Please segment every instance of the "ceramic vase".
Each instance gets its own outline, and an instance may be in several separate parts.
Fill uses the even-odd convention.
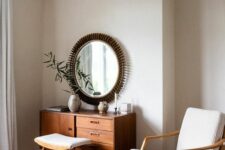
[[[100,102],[98,106],[99,113],[102,114],[107,112],[108,108],[108,103],[105,101],[101,102]]]
[[[79,97],[79,95],[75,94],[76,95],[72,95],[69,97],[68,104],[69,110],[72,112],[78,112],[81,106],[81,101]]]

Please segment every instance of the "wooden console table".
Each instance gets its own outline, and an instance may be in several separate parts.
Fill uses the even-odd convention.
[[[102,115],[98,114],[98,112],[92,111],[81,111],[77,113],[63,112],[55,112],[42,110],[40,113],[40,134],[43,135],[54,133],[58,133],[69,136],[76,137],[85,137],[91,139],[93,143],[97,145],[97,150],[129,150],[136,147],[136,117],[135,113],[123,114],[115,115],[117,114],[109,113]]]

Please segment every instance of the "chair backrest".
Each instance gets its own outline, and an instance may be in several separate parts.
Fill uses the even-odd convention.
[[[221,138],[223,134],[224,124],[224,119],[223,114],[217,111],[206,110],[195,108],[188,108],[185,114],[178,139],[177,148],[177,150],[181,150],[200,147],[207,146],[213,144]]]

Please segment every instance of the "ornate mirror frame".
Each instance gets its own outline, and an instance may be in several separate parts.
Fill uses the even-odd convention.
[[[91,97],[86,94],[81,90],[80,90],[76,93],[80,96],[81,100],[89,104],[96,105],[98,105],[100,101],[104,101],[111,102],[114,98],[114,93],[119,93],[124,85],[126,79],[127,73],[127,65],[124,53],[119,44],[110,36],[105,34],[99,33],[91,33],[93,34],[89,34],[83,37],[76,43],[71,52],[69,59],[69,67],[71,71],[71,76],[72,76],[71,80],[71,84],[74,85],[78,85],[75,74],[76,71],[75,66],[77,56],[82,48],[83,47],[88,43],[91,41],[96,41],[96,40],[104,42],[111,46],[115,53],[118,60],[119,68],[119,72],[117,80],[114,87],[112,89],[109,93],[104,96],[100,97]],[[77,90],[73,87],[70,87],[74,90],[73,91]]]

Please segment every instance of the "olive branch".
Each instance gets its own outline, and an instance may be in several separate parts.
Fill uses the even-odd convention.
[[[51,53],[53,52],[49,52],[43,55],[47,58],[47,60],[43,62],[47,66],[45,67],[50,68],[56,71],[55,77],[55,81],[58,82],[62,83],[62,82],[64,79],[71,88],[70,90],[62,90],[64,91],[73,94],[77,93],[81,88],[78,84],[72,84],[71,81],[74,77],[75,76],[71,74],[71,69],[69,68],[69,64],[64,61],[60,61],[56,60],[55,54]],[[90,90],[94,91],[93,86],[90,79],[90,74],[86,75],[80,68],[80,56],[76,61],[76,71],[79,77],[79,80],[84,81],[85,85],[85,88],[87,88]],[[75,89],[74,91],[71,89]]]

